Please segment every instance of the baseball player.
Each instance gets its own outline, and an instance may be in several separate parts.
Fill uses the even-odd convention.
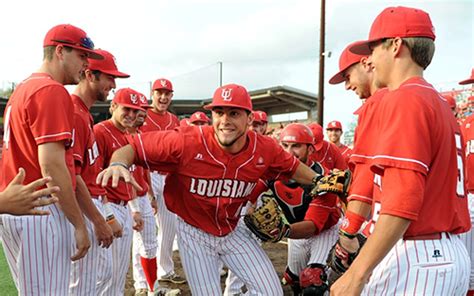
[[[179,126],[182,127],[190,126],[189,119],[190,118],[184,118],[179,121]]]
[[[262,135],[265,135],[267,130],[268,122],[267,116],[266,112],[257,110],[255,111],[254,112],[254,119],[251,126],[250,125],[250,130],[254,131]]]
[[[18,173],[8,185],[3,192],[0,192],[0,214],[21,215],[49,215],[50,211],[37,209],[37,207],[43,207],[49,205],[58,201],[58,198],[50,195],[59,191],[59,187],[55,186],[46,188],[42,188],[45,184],[51,181],[51,177],[47,177],[36,180],[27,185],[22,185],[26,174],[24,169],[20,168]],[[42,198],[43,196],[47,196],[47,198]]]
[[[347,164],[348,164],[350,156],[352,153],[352,149],[342,143],[341,142],[340,140],[343,133],[342,126],[341,122],[335,120],[328,123],[326,128],[326,132],[330,143],[336,145]]]
[[[172,290],[165,288],[159,287],[159,283],[157,280],[157,262],[156,258],[157,248],[156,224],[154,216],[156,212],[157,208],[153,193],[149,187],[148,182],[150,173],[141,166],[137,166],[133,176],[142,189],[136,192],[137,198],[140,208],[140,213],[143,220],[143,230],[133,232],[133,241],[132,256],[134,284],[136,296],[157,295],[178,295],[181,291],[177,289]],[[130,134],[140,133],[139,129],[145,121],[147,113],[144,111],[138,110],[135,122],[132,128],[127,128]],[[148,105],[146,97],[141,93],[140,98],[141,107],[145,110],[152,107]],[[152,197],[152,201],[148,198],[149,194]]]
[[[221,295],[219,261],[223,261],[247,285],[249,295],[282,295],[282,289],[277,275],[271,262],[245,225],[238,223],[242,206],[247,202],[259,179],[273,179],[279,177],[290,177],[303,184],[311,184],[317,174],[286,152],[270,138],[261,136],[247,130],[252,121],[252,105],[250,96],[243,86],[231,84],[220,87],[215,91],[212,102],[204,108],[212,111],[212,126],[189,127],[174,131],[145,133],[134,138],[130,145],[119,150],[112,156],[113,165],[98,175],[98,182],[105,186],[112,176],[111,184],[116,187],[119,177],[133,183],[126,168],[134,162],[143,164],[151,169],[165,170],[169,172],[164,190],[165,199],[169,209],[178,215],[177,231],[181,257],[192,295]]]
[[[443,95],[444,98],[447,102],[450,108],[451,109],[454,116],[457,117],[457,109],[456,102],[455,98],[451,95]]]
[[[106,291],[112,275],[112,252],[108,248],[112,242],[114,231],[117,236],[121,236],[121,228],[114,216],[107,216],[104,207],[109,207],[106,203],[106,190],[95,182],[96,177],[102,168],[103,162],[93,131],[94,122],[89,110],[96,101],[106,101],[110,91],[115,88],[115,78],[128,78],[129,75],[119,71],[115,63],[115,58],[110,52],[98,49],[97,52],[103,56],[103,60],[90,60],[88,68],[81,75],[81,79],[72,95],[72,100],[74,104],[74,119],[75,125],[73,153],[76,171],[76,196],[80,207],[87,218],[86,223],[92,244],[88,254],[80,260],[72,264],[69,295],[101,295]],[[99,258],[103,258],[102,262]]]
[[[112,277],[105,293],[107,295],[123,295],[125,286],[125,280],[128,269],[133,234],[132,228],[139,231],[143,228],[143,222],[141,218],[139,204],[135,198],[136,194],[132,186],[124,182],[120,182],[118,187],[106,186],[108,204],[115,218],[122,228],[122,235],[120,239],[115,240],[111,247],[112,255]],[[137,112],[146,110],[141,108],[140,99],[141,94],[129,88],[125,88],[117,91],[111,103],[110,110],[112,115],[111,119],[98,123],[93,128],[97,144],[97,148],[101,152],[104,166],[105,167],[112,163],[111,156],[114,151],[127,144],[128,128],[132,127],[135,121]],[[129,168],[133,172],[135,167]]]
[[[176,215],[169,211],[164,201],[163,192],[166,175],[162,172],[154,171],[151,173],[152,183],[152,187],[158,206],[158,212],[156,216],[156,221],[158,228],[158,250],[157,254],[158,262],[158,278],[163,281],[167,281],[177,284],[184,284],[186,281],[182,276],[175,273],[173,260],[172,256],[173,252],[173,244],[176,234]],[[163,78],[159,78],[153,83],[152,108],[148,109],[146,119],[140,130],[143,132],[171,130],[179,126],[179,122],[176,116],[168,111],[173,95],[173,87],[170,80]]]
[[[71,262],[82,258],[87,252],[90,245],[84,220],[74,195],[75,177],[72,152],[73,116],[74,109],[70,96],[63,85],[79,83],[80,75],[88,65],[88,58],[103,58],[94,51],[93,43],[84,31],[72,25],[57,25],[48,31],[44,39],[43,62],[39,70],[19,84],[8,101],[4,114],[5,122],[2,169],[3,174],[1,191],[5,190],[7,186],[16,176],[20,167],[29,173],[25,177],[25,182],[29,183],[42,177],[51,177],[48,187],[58,186],[61,190],[55,193],[58,199],[58,205],[54,204],[38,208],[51,212],[49,216],[15,216],[1,215],[0,234],[11,273],[19,295],[67,295],[68,291]],[[72,256],[73,233],[77,251]]]
[[[207,115],[204,112],[198,111],[194,113],[193,113],[189,119],[189,125],[209,125],[209,124],[211,121]]]
[[[347,164],[344,159],[339,150],[335,145],[324,140],[323,129],[317,122],[313,122],[307,125],[311,130],[314,136],[314,151],[309,158],[315,162],[319,162],[325,167],[330,170],[336,169],[343,170],[347,169]]]
[[[471,224],[474,223],[474,149],[474,115],[470,115],[465,121],[462,128],[465,144],[465,151],[466,155],[465,166],[466,164],[465,173],[468,202],[469,213],[470,213]],[[472,264],[474,256],[474,238],[472,230],[461,235],[461,238],[466,247],[471,260],[471,266],[468,295],[474,295],[474,265]],[[460,82],[461,85],[470,84],[474,84],[474,69],[472,70],[471,77]]]
[[[295,295],[323,295],[328,289],[325,265],[327,254],[338,238],[338,223],[341,213],[338,204],[338,197],[334,194],[328,194],[324,197],[314,199],[310,196],[308,187],[303,188],[293,181],[287,182],[276,180],[266,182],[285,214],[290,224],[290,229],[288,238],[288,261],[284,276],[286,281],[292,288]],[[309,158],[313,151],[313,134],[307,126],[299,123],[293,123],[285,127],[280,136],[281,144],[284,149],[321,175],[325,174],[325,169],[318,163],[313,162]]]
[[[371,54],[369,61],[374,69],[374,82],[376,87],[387,87],[389,91],[382,97],[378,105],[375,121],[376,136],[359,145],[374,145],[370,168],[375,172],[371,223],[368,228],[370,235],[352,264],[344,275],[331,286],[331,294],[337,295],[380,294],[416,294],[465,295],[468,287],[469,265],[466,249],[459,238],[459,234],[471,229],[464,188],[463,165],[463,150],[460,131],[445,101],[434,88],[422,78],[424,69],[430,64],[434,51],[435,34],[429,15],[420,9],[404,7],[390,7],[383,10],[374,21],[367,41],[349,48],[357,54]],[[443,122],[443,124],[433,128],[433,122]]]

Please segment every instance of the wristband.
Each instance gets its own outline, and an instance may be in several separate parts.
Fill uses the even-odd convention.
[[[139,201],[136,197],[135,199],[131,199],[133,200],[128,201],[128,204],[132,212],[140,212],[140,208]]]
[[[363,223],[367,220],[362,216],[354,212],[348,211],[345,214],[345,215],[344,219],[340,228],[340,234],[344,235],[348,237],[351,236],[355,236],[358,232]]]
[[[114,224],[116,220],[115,217],[113,217],[109,220],[106,220],[106,222],[109,226],[110,225]]]
[[[105,219],[108,224],[109,222],[110,221],[115,220],[115,218],[113,212],[108,203],[104,204],[103,206],[105,214]]]
[[[109,164],[109,167],[116,166],[120,166],[126,169],[127,170],[129,170],[128,164],[127,166],[125,163],[121,162],[113,162]]]

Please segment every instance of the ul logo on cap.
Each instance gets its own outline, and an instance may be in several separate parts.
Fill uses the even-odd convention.
[[[133,104],[137,104],[138,100],[138,98],[136,94],[130,94],[130,99]]]
[[[144,96],[140,96],[140,101],[142,104],[146,104],[147,102],[146,97]]]
[[[231,101],[232,99],[231,95],[232,89],[223,89],[221,95],[224,101]]]
[[[165,80],[160,80],[161,85],[164,87],[168,86],[167,85],[167,81]]]
[[[197,113],[196,116],[198,119],[201,119],[201,114],[199,113]]]

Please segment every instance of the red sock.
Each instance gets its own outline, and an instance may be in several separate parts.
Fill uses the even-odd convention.
[[[141,261],[141,262],[148,285],[150,287],[150,291],[153,291],[153,286],[155,282],[157,279],[157,264],[156,257],[152,258],[148,258],[140,257]]]

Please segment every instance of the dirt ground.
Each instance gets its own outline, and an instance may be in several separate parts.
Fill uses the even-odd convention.
[[[287,260],[287,247],[286,242],[281,242],[276,244],[271,243],[267,243],[263,245],[263,246],[273,263],[280,278],[282,278],[283,273],[285,269]],[[127,276],[126,291],[125,296],[134,296],[133,279],[130,268]],[[163,283],[162,285],[166,287],[173,288],[179,288],[182,292],[181,296],[187,296],[191,295],[189,288],[187,284],[178,285],[174,284]],[[182,268],[178,252],[174,251],[174,256],[176,272],[184,276],[184,272]],[[291,290],[288,286],[284,286],[284,295],[292,295]],[[224,290],[225,277],[222,277],[221,280],[222,289]]]

